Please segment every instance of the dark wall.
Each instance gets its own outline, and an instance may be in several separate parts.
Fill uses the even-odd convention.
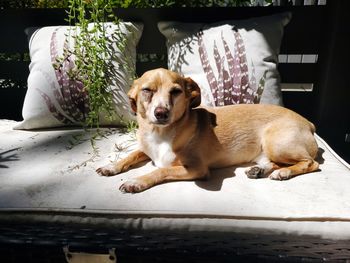
[[[329,37],[325,36],[324,48],[327,55],[326,61],[320,61],[322,69],[320,81],[321,86],[317,120],[318,133],[341,155],[350,163],[350,142],[345,142],[345,138],[346,134],[350,134],[350,76],[350,21],[349,17],[350,13],[350,1],[346,0],[331,0],[327,2],[331,5],[328,27]]]

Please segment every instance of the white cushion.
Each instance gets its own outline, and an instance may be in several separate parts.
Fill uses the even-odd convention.
[[[64,67],[60,70],[55,70],[52,63],[56,63],[56,58],[62,56],[65,48],[73,49],[74,45],[74,35],[75,30],[69,30],[69,26],[52,26],[41,28],[34,32],[30,40],[29,48],[31,60],[30,67],[30,73],[28,79],[28,89],[25,98],[22,113],[24,121],[15,127],[18,129],[31,129],[78,125],[82,125],[89,111],[89,102],[87,93],[83,89],[83,85],[69,78],[68,72],[74,65],[75,59],[73,55],[68,60],[64,62]],[[135,74],[136,54],[136,46],[141,36],[143,27],[141,24],[128,22],[120,22],[120,24],[105,23],[106,34],[113,44],[110,45],[110,50],[111,57],[106,59],[110,67],[109,69],[113,75],[111,84],[108,88],[113,91],[113,102],[114,108],[118,115],[126,122],[133,119],[126,94],[130,87]],[[113,39],[118,31],[123,33],[126,39],[126,47],[123,53],[118,46],[119,39]],[[121,124],[121,118],[116,118],[112,121],[102,115],[100,125],[116,125]],[[88,24],[91,29],[93,24]]]
[[[89,139],[91,135],[82,130],[26,131],[11,130],[18,123],[11,121],[0,121],[0,151],[1,155],[0,172],[0,219],[15,220],[16,216],[29,221],[39,220],[68,222],[87,222],[131,229],[149,229],[204,231],[233,231],[255,233],[284,233],[296,235],[311,235],[325,238],[342,239],[350,239],[350,166],[344,161],[316,134],[316,139],[320,149],[320,171],[304,175],[285,181],[275,181],[268,179],[249,180],[244,173],[245,167],[233,167],[212,171],[210,181],[174,182],[156,186],[139,194],[124,194],[117,189],[126,180],[155,169],[150,162],[140,167],[113,177],[102,177],[96,174],[95,169],[127,154],[137,147],[134,134],[126,134],[117,129],[104,129],[105,138],[96,141],[98,152],[94,152]],[[72,138],[82,136],[77,142]]]

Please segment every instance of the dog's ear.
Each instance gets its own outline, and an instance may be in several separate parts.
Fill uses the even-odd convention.
[[[131,87],[127,95],[128,95],[131,108],[135,114],[137,111],[137,95],[138,91],[137,87],[134,81],[134,83]]]
[[[190,95],[190,107],[193,108],[198,107],[201,103],[201,92],[199,87],[197,83],[190,78],[188,77],[186,78],[185,79],[186,85]]]

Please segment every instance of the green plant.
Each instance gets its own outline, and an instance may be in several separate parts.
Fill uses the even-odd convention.
[[[144,8],[175,7],[212,7],[241,6],[247,6],[261,4],[262,1],[256,0],[109,0],[113,8],[130,8],[128,7]],[[70,0],[6,0],[4,4],[0,7],[11,8],[64,8],[68,7]],[[266,0],[262,2],[265,5],[271,5],[273,1],[271,0]],[[84,1],[88,3],[92,1]]]
[[[126,44],[126,39],[121,30],[109,30],[112,24],[106,24],[107,21],[113,21],[115,27],[119,28],[119,21],[114,15],[111,4],[111,0],[69,0],[68,17],[68,21],[71,27],[67,36],[64,50],[62,56],[57,56],[53,62],[56,74],[60,84],[62,91],[69,89],[69,94],[75,93],[74,99],[77,102],[72,104],[76,106],[74,119],[84,122],[85,127],[99,126],[101,115],[105,116],[112,120],[116,118],[122,119],[114,109],[113,102],[113,91],[111,88],[112,80],[117,77],[114,70],[113,59],[113,55],[111,49],[112,45],[117,45],[118,50],[123,54]],[[69,41],[74,41],[73,49],[71,44]],[[122,67],[126,65],[117,65]]]
[[[135,0],[111,0],[113,7],[117,7],[126,8],[130,7],[145,8],[150,7],[154,8],[167,7],[199,7],[232,6],[245,6],[250,4],[252,0],[175,0]]]

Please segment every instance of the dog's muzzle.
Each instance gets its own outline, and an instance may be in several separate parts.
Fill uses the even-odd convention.
[[[170,113],[169,109],[168,109],[164,107],[156,107],[154,111],[154,115],[156,119],[159,124],[165,124],[169,119]]]

